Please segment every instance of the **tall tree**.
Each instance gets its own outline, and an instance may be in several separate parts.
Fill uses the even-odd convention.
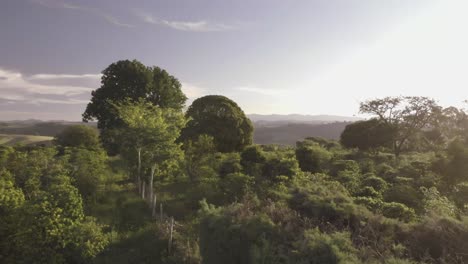
[[[101,87],[92,92],[92,96],[91,100],[83,114],[83,121],[87,121],[98,120],[98,128],[102,130],[102,134],[101,138],[106,148],[111,152],[116,152],[116,148],[115,137],[118,136],[118,132],[113,130],[123,127],[124,123],[119,117],[111,103],[120,103],[126,100],[137,101],[142,99],[156,106],[181,110],[184,106],[187,98],[182,92],[180,82],[164,70],[157,67],[148,67],[136,60],[122,60],[111,64],[102,72]]]
[[[187,127],[182,130],[182,139],[185,141],[197,139],[199,135],[205,134],[213,137],[218,151],[221,152],[229,152],[240,151],[252,143],[253,131],[253,126],[251,122],[246,116],[242,109],[233,101],[226,97],[217,95],[211,95],[196,99],[189,108],[186,114],[188,121]]]
[[[375,115],[379,120],[392,127],[395,127],[397,131],[393,144],[394,155],[398,156],[409,139],[431,125],[437,113],[440,112],[440,108],[432,98],[422,97],[407,96],[405,97],[387,97],[380,99],[369,100],[360,104],[360,113]]]
[[[115,105],[119,116],[125,124],[121,138],[123,155],[131,163],[136,161],[136,166],[137,170],[136,177],[140,191],[144,192],[145,188],[141,185],[148,180],[149,186],[148,200],[153,202],[153,181],[156,174],[161,174],[170,170],[177,166],[182,154],[181,145],[175,142],[179,137],[181,128],[186,124],[185,119],[182,113],[178,110],[161,108],[143,100],[132,102],[129,100],[119,105]],[[149,177],[143,177],[143,165],[149,172]]]

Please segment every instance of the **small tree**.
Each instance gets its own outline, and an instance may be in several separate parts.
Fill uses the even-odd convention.
[[[300,169],[303,171],[315,173],[319,172],[323,172],[327,167],[328,163],[332,157],[332,155],[329,151],[315,143],[308,144],[304,144],[298,141],[295,153],[296,153],[296,159],[298,160]]]
[[[55,137],[55,143],[63,147],[79,147],[89,149],[95,149],[99,148],[100,144],[99,139],[99,135],[98,130],[94,128],[89,126],[81,125],[73,125],[68,127],[67,127],[60,133]]]
[[[369,150],[374,150],[380,147],[392,147],[392,143],[394,142],[396,135],[396,127],[388,124],[384,122],[377,119],[371,119],[366,121],[360,121],[347,125],[341,135],[340,140],[342,145],[348,148],[357,148],[360,150],[368,151]]]

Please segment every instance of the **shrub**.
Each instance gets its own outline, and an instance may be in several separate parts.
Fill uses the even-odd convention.
[[[368,186],[366,186],[357,192],[356,196],[365,197],[380,199],[381,201],[382,197],[382,194],[377,191],[372,187]]]
[[[329,151],[322,147],[317,144],[311,144],[313,145],[302,144],[298,143],[296,150],[296,158],[299,163],[299,166],[302,171],[315,173],[322,172],[326,169],[328,163],[333,155]]]
[[[387,217],[392,218],[398,219],[403,221],[408,222],[414,219],[416,215],[414,209],[410,208],[403,204],[394,202],[390,202],[392,203],[383,203],[382,208],[382,214]]]
[[[396,170],[393,167],[386,163],[382,163],[377,166],[376,167],[376,172],[379,176],[388,181],[393,179],[394,178],[396,174]]]
[[[374,212],[379,211],[381,207],[383,203],[383,202],[381,199],[369,197],[356,197],[354,200],[355,203],[358,204],[365,206],[368,209]]]
[[[387,202],[395,202],[403,204],[416,210],[421,211],[423,207],[423,197],[422,193],[407,183],[406,184],[400,183],[402,184],[396,184],[387,190],[384,194],[384,200]]]
[[[289,204],[291,208],[297,211],[302,215],[312,219],[318,224],[330,224],[334,225],[338,228],[351,227],[359,224],[359,219],[364,216],[362,209],[365,209],[354,204],[353,201],[348,192],[339,182],[326,180],[323,176],[316,175],[311,183],[307,184],[308,183],[297,184],[291,188],[291,196],[289,200]]]
[[[441,195],[438,190],[434,187],[429,188],[421,187],[421,190],[424,196],[424,207],[426,214],[431,214],[439,216],[446,216],[455,217],[457,212],[456,207],[447,197]]]
[[[425,260],[428,256],[431,258],[437,263],[468,263],[468,222],[466,219],[463,221],[459,221],[451,218],[427,217],[422,222],[411,225],[409,229],[402,235],[404,235],[403,239],[409,251],[410,256],[418,260]]]
[[[248,264],[267,263],[275,263],[273,245],[274,241],[278,241],[277,234],[278,231],[270,218],[266,215],[260,212],[261,209],[254,204],[249,203],[253,201],[244,202],[243,204],[236,204],[222,208],[215,208],[205,203],[202,203],[200,226],[200,252],[203,260],[202,264],[213,264],[224,263],[229,264],[244,263]]]
[[[371,187],[377,191],[380,192],[382,192],[386,190],[388,186],[387,182],[381,178],[374,175],[369,175],[362,180],[362,186]]]
[[[339,172],[343,171],[347,171],[358,174],[360,173],[360,169],[359,165],[356,161],[352,160],[338,160],[334,162],[333,162],[331,166],[330,173],[331,175],[336,176],[337,176]]]
[[[57,135],[55,139],[55,143],[63,147],[81,147],[89,149],[95,149],[100,147],[99,139],[99,135],[98,130],[94,128],[89,126],[81,125],[72,125],[74,126],[69,126],[65,128],[62,132]]]
[[[375,171],[375,163],[372,159],[366,158],[360,161],[359,162],[360,169],[362,173],[374,173]]]
[[[247,192],[251,187],[252,183],[253,185],[254,177],[240,173],[230,173],[223,179],[219,181],[219,187],[223,194],[226,203],[230,202],[234,202],[236,200],[240,200]]]
[[[293,262],[291,263],[304,264],[317,264],[360,263],[355,255],[357,251],[354,247],[350,239],[350,234],[346,232],[337,232],[329,234],[323,233],[316,228],[314,229],[306,230],[303,236],[299,241],[295,242],[295,246],[298,253]]]

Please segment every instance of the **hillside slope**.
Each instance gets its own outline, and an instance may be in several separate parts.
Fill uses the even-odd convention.
[[[259,144],[273,144],[294,145],[298,141],[308,137],[322,137],[328,139],[333,139],[337,140],[346,126],[352,122],[334,122],[336,123],[320,124],[315,124],[293,123],[276,126],[260,123],[254,123],[255,128],[254,137],[254,143]]]

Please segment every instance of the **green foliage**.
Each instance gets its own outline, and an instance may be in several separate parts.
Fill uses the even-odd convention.
[[[224,201],[234,202],[239,200],[245,196],[249,190],[251,190],[255,179],[251,176],[243,174],[238,172],[239,173],[231,173],[225,176],[223,180],[219,181],[219,187],[222,192],[224,197]]]
[[[378,199],[382,199],[382,194],[376,190],[375,191],[374,187],[368,186],[366,186],[362,188],[356,193],[356,196],[367,197]]]
[[[336,160],[331,164],[330,169],[330,173],[333,177],[336,180],[345,186],[351,193],[355,193],[358,190],[360,178],[361,177],[359,164],[353,160]]]
[[[449,218],[431,217],[429,218],[424,218],[422,222],[418,223],[412,224],[408,230],[404,232],[402,237],[411,257],[417,260],[423,261],[428,259],[434,263],[466,263],[468,260],[468,223],[466,219],[460,221]]]
[[[348,191],[338,182],[328,180],[321,175],[312,175],[309,182],[301,182],[292,187],[289,202],[290,207],[306,217],[310,218],[319,224],[331,224],[337,228],[352,227],[358,225],[361,217],[365,217],[360,207],[355,205]]]
[[[211,170],[210,174],[214,174],[214,156],[216,149],[213,137],[206,135],[201,135],[194,141],[190,140],[185,142],[184,146],[185,152],[185,163],[186,171],[189,177],[192,181],[199,180],[203,177],[207,170]]]
[[[84,221],[74,226],[71,230],[71,237],[72,241],[70,245],[68,246],[70,251],[70,259],[73,259],[73,262],[78,263],[88,263],[92,261],[95,257],[107,247],[109,243],[109,235],[104,234],[102,230],[103,226],[97,223],[95,218],[90,217],[86,217]]]
[[[262,178],[271,181],[275,182],[279,181],[279,176],[285,176],[289,179],[291,178],[299,172],[299,167],[296,159],[292,158],[280,157],[274,157],[267,160],[263,167],[262,172]]]
[[[84,217],[84,210],[81,196],[78,190],[72,183],[71,173],[67,168],[72,166],[67,159],[54,155],[58,153],[52,148],[38,148],[28,151],[11,150],[8,154],[6,166],[2,171],[0,181],[0,212],[7,213],[5,217],[1,216],[0,240],[1,248],[0,261],[7,263],[17,262],[22,263],[87,263],[93,257],[105,248],[105,239],[101,239],[102,231],[102,226],[95,226],[85,239],[79,239],[78,233],[85,235],[85,230],[77,231],[88,224]],[[83,148],[78,151],[93,152]]]
[[[458,207],[459,208],[468,212],[468,182],[464,182],[457,184],[455,187],[455,192],[453,195],[454,198],[453,199],[456,204]]]
[[[430,99],[417,97],[387,98],[362,103],[361,111],[374,114],[378,119],[348,125],[341,142],[352,149],[342,148],[337,142],[319,138],[308,138],[293,147],[273,145],[262,146],[252,145],[252,125],[240,108],[232,101],[222,96],[208,96],[196,100],[185,117],[181,111],[185,99],[176,80],[159,68],[149,68],[137,62],[122,61],[111,65],[104,74],[102,87],[95,91],[84,119],[98,118],[103,141],[118,147],[121,155],[109,158],[99,147],[96,133],[84,127],[73,127],[57,136],[58,147],[0,147],[0,263],[162,263],[166,264],[235,263],[260,264],[305,263],[467,263],[468,222],[467,145],[464,136],[468,122],[464,112],[438,108]],[[155,217],[153,210],[163,204],[163,217]],[[171,232],[172,216],[176,222]]]
[[[366,196],[359,196],[354,199],[354,203],[365,206],[368,209],[374,212],[380,211],[381,208],[383,204],[383,201],[377,197],[377,198]]]
[[[320,137],[308,137],[303,141],[307,142],[316,143],[325,148],[329,150],[334,149],[340,148],[340,143],[334,140],[330,140]]]
[[[136,102],[131,102],[127,101],[123,104],[115,105],[119,117],[125,125],[120,138],[122,143],[121,148],[122,156],[135,168],[139,168],[134,175],[138,178],[138,181],[143,181],[141,168],[144,167],[150,170],[149,183],[152,184],[153,176],[165,176],[177,169],[182,159],[182,154],[181,145],[176,142],[180,134],[181,129],[186,123],[182,113],[176,110],[157,107],[150,103],[142,100]]]
[[[357,251],[354,247],[350,239],[350,234],[346,232],[337,232],[329,234],[323,233],[316,228],[314,229],[306,230],[302,239],[296,242],[296,247],[298,251],[298,255],[293,263],[302,264],[320,264],[361,263],[355,255]]]
[[[219,170],[218,172],[220,177],[223,178],[232,173],[238,173],[242,171],[241,158],[240,160],[239,154],[235,153],[233,154],[227,155],[223,160],[220,165]]]
[[[400,182],[396,183],[384,193],[384,200],[388,202],[394,202],[403,204],[420,212],[423,207],[423,194],[417,189],[411,186],[411,181],[407,182],[408,178],[400,178]]]
[[[441,216],[448,217],[454,217],[457,215],[456,206],[446,197],[441,195],[438,190],[434,187],[429,188],[421,187],[421,190],[424,196],[424,207],[426,214],[431,215]]]
[[[317,144],[312,144],[306,141],[304,142],[298,142],[296,149],[296,158],[302,171],[315,173],[324,172],[327,168],[329,162],[332,157],[332,155],[329,151]]]
[[[378,148],[387,147],[391,147],[395,139],[397,130],[395,126],[389,124],[377,119],[372,119],[365,121],[360,121],[347,125],[345,129],[341,134],[340,141],[342,145],[348,148],[357,148],[365,151],[370,150],[374,150]]]
[[[216,263],[249,263],[253,264],[260,263],[273,263],[272,254],[269,240],[276,235],[275,227],[271,220],[265,215],[257,214],[252,214],[249,208],[244,205],[234,205],[225,209],[211,207],[206,204],[202,206],[202,218],[200,224],[200,250],[202,258],[204,264]],[[248,214],[242,214],[243,211]]]
[[[188,109],[186,115],[188,122],[182,133],[182,141],[195,140],[199,135],[206,134],[212,136],[219,152],[229,152],[240,151],[252,143],[253,131],[253,127],[251,122],[246,116],[242,110],[235,102],[224,96],[209,95],[196,99]]]
[[[414,219],[416,215],[414,210],[401,203],[392,202],[390,203],[383,203],[382,206],[382,214],[387,217],[392,218],[398,219],[403,221],[408,222]]]
[[[411,96],[399,97],[387,97],[379,99],[369,100],[360,104],[360,113],[375,115],[378,121],[382,122],[387,126],[393,129],[384,129],[384,134],[395,129],[392,145],[395,156],[399,156],[410,139],[413,138],[425,128],[429,126],[436,119],[440,112],[441,108],[433,99],[425,97]]]
[[[263,166],[267,159],[263,150],[257,145],[253,145],[248,147],[244,150],[241,153],[241,157],[240,164],[242,165],[243,171],[246,174],[258,177],[262,174]]]
[[[77,148],[77,149],[66,149],[66,155],[71,168],[71,175],[74,180],[74,184],[78,189],[85,200],[96,200],[98,191],[102,186],[108,172],[108,168],[106,163],[108,158],[105,152],[101,151],[95,151]]]
[[[98,131],[94,128],[89,126],[81,125],[74,125],[67,127],[60,133],[55,137],[55,143],[63,147],[77,147],[89,149],[98,149],[100,145]]]
[[[447,150],[448,158],[447,166],[445,168],[445,172],[444,174],[446,183],[450,186],[455,185],[460,182],[467,181],[468,179],[468,149],[463,142],[459,140],[455,140],[449,145]]]
[[[163,108],[170,108],[180,110],[184,107],[186,98],[181,89],[181,84],[177,79],[158,67],[148,67],[136,60],[122,60],[111,64],[102,72],[101,87],[92,92],[92,96],[91,100],[83,114],[83,121],[97,120],[99,129],[103,130],[102,140],[106,149],[115,151],[115,145],[111,144],[115,141],[112,130],[120,127],[123,125],[122,121],[116,113],[112,104],[119,104],[129,100],[133,102],[143,100],[148,103]]]
[[[379,192],[384,192],[388,187],[388,186],[387,182],[383,179],[374,175],[368,175],[368,176],[364,178],[361,182],[362,186],[368,187],[372,187],[375,190]]]

